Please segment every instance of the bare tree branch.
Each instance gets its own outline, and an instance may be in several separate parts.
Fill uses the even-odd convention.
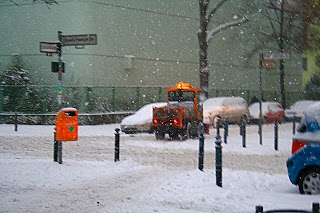
[[[48,5],[58,4],[59,3],[55,0],[32,0],[33,3],[34,1],[34,3],[39,1],[43,2]],[[18,6],[20,5],[18,4],[15,2],[14,1],[14,0],[11,0],[9,1]]]
[[[229,0],[222,0],[214,6],[210,12],[210,13],[207,14],[206,18],[208,22],[209,22],[211,18],[218,9],[227,1]]]
[[[17,6],[20,6],[12,0],[9,1],[11,2]]]
[[[215,28],[208,32],[206,40],[208,44],[211,40],[213,35],[223,30],[224,29],[229,28],[229,27],[241,24],[249,20],[248,19],[245,15],[244,17],[238,20],[233,21],[224,23]]]

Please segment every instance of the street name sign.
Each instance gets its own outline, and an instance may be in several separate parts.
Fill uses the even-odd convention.
[[[266,53],[264,54],[263,55],[263,59],[268,60],[278,60],[289,59],[289,53]]]
[[[61,38],[61,42],[63,46],[73,46],[90,45],[97,45],[97,35],[95,34],[86,34],[82,35],[62,35]]]
[[[61,43],[57,42],[40,42],[40,52],[51,53],[58,53],[59,49],[59,44]]]

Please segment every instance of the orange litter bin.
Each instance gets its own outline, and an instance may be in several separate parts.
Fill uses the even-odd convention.
[[[73,108],[64,108],[60,110],[56,116],[56,141],[77,141],[78,139],[78,114],[77,109]]]

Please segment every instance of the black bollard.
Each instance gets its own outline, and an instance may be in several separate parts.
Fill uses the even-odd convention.
[[[320,208],[319,203],[313,203],[312,206],[312,212],[315,213],[319,213],[320,212]]]
[[[277,152],[278,150],[278,124],[276,121],[274,124],[274,148]]]
[[[224,124],[224,143],[227,144],[228,130],[228,120],[226,117]]]
[[[54,162],[58,162],[58,141],[56,141],[56,133],[54,130],[54,143],[53,152],[53,156]]]
[[[293,116],[293,124],[292,133],[295,134],[296,126],[296,122],[295,124],[296,118],[295,113]]]
[[[15,131],[18,131],[18,115],[19,114],[15,113]]]
[[[61,164],[62,164],[62,141],[58,141],[58,163]]]
[[[199,138],[199,161],[198,166],[199,170],[203,171],[204,155],[204,138],[203,133],[200,133]]]
[[[244,121],[242,119],[242,147],[245,148],[246,148],[246,125]]]
[[[240,121],[240,126],[239,124],[240,130],[240,134],[242,137],[243,133],[243,119],[241,116]]]
[[[256,206],[256,210],[255,213],[263,213],[263,207],[261,206]]]
[[[120,161],[119,160],[120,154],[120,132],[119,134],[120,129],[118,128],[116,128],[115,131],[116,131],[115,136],[115,151],[114,162]]]
[[[219,130],[220,126],[220,121],[218,118],[217,126],[217,130],[216,143],[215,141],[216,147],[215,145],[216,151],[216,185],[220,187],[222,187],[222,153],[221,138]]]

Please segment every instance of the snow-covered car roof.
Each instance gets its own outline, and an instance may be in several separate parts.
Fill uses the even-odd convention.
[[[152,122],[152,119],[153,107],[161,107],[167,105],[167,103],[165,102],[161,102],[157,103],[151,103],[144,106],[138,110],[132,115],[130,115],[122,119],[121,124],[122,125],[138,125],[149,122]]]
[[[205,100],[203,104],[207,106],[207,107],[212,106],[219,106],[225,102],[227,100],[232,100],[240,102],[242,102],[246,103],[244,99],[240,97],[217,97],[213,98],[209,98]]]
[[[307,108],[302,119],[298,128],[298,132],[294,135],[294,139],[303,141],[318,142],[320,143],[320,101],[318,101]],[[304,131],[300,130],[304,129]]]
[[[308,107],[309,106],[316,102],[317,101],[309,100],[301,100],[296,102],[290,107],[291,108],[285,110],[286,116],[287,117],[292,117],[294,116],[298,117],[302,117],[302,116],[304,112]]]
[[[249,107],[250,116],[253,118],[259,118],[259,111],[260,113],[259,106],[259,102],[254,102],[256,103],[251,104]],[[281,105],[277,102],[271,101],[267,101],[269,102],[262,102],[262,115],[265,115],[269,111],[268,107],[272,105],[276,106],[280,106],[281,108]]]

